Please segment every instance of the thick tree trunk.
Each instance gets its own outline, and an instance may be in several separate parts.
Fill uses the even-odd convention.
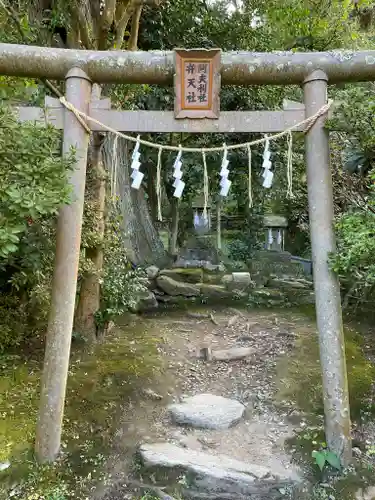
[[[169,238],[169,253],[173,256],[177,255],[177,241],[179,222],[179,198],[172,198],[171,203],[171,222]]]
[[[117,156],[117,164],[122,166],[117,171],[116,194],[119,200],[118,204],[122,219],[122,229],[125,241],[126,253],[133,263],[138,264],[163,264],[166,255],[163,244],[153,223],[143,186],[138,190],[131,188],[130,168],[131,160],[131,156],[129,152],[129,144],[125,141],[119,140],[116,152],[114,152],[113,145],[114,137],[109,137],[105,144],[104,151],[104,160],[109,169],[114,165],[115,159],[115,153]]]
[[[89,167],[92,178],[92,183],[88,182],[88,198],[93,200],[95,215],[94,229],[98,243],[92,247],[86,248],[86,257],[92,265],[93,271],[85,274],[81,283],[78,302],[75,314],[74,330],[86,338],[90,342],[96,341],[97,335],[97,330],[95,318],[95,313],[100,309],[100,277],[102,273],[103,263],[103,243],[105,227],[105,220],[104,216],[105,206],[106,180],[106,174],[101,156],[102,136],[98,133],[93,133],[92,142],[90,149],[90,162]]]

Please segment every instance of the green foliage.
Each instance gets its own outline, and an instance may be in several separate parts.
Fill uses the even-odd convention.
[[[21,304],[20,299],[12,295],[0,294],[0,354],[1,354],[11,347],[17,347],[24,339],[26,335],[27,312],[25,306]],[[18,314],[14,314],[16,310]]]
[[[96,317],[97,324],[102,328],[112,319],[122,314],[130,308],[134,308],[141,293],[147,290],[147,280],[145,275],[141,269],[133,269],[131,263],[126,256],[125,249],[126,248],[120,224],[121,218],[112,213],[107,223],[105,239],[104,260],[104,274],[102,279],[101,300],[101,308]]]
[[[357,308],[360,304],[364,305],[373,298],[375,279],[375,214],[371,212],[355,212],[342,215],[337,224],[338,240],[338,246],[337,253],[331,256],[330,262],[332,270],[337,273],[340,277],[347,290],[348,295],[345,304],[355,303]]]
[[[336,469],[341,471],[341,463],[339,457],[334,453],[326,449],[323,449],[319,451],[315,450],[312,452],[312,456],[321,471],[323,471],[326,464],[327,464]]]
[[[2,182],[2,188],[0,192],[0,258],[4,262],[19,250],[22,237],[26,234],[28,226],[47,216],[55,215],[60,205],[69,201],[69,191],[67,181],[67,174],[71,161],[60,159],[60,148],[59,133],[51,128],[41,128],[31,124],[20,125],[7,107],[0,107],[0,120],[2,124],[0,131],[0,175]]]
[[[51,279],[54,248],[54,222],[56,213],[61,204],[70,201],[70,192],[67,181],[67,177],[73,158],[61,159],[61,134],[52,128],[42,128],[29,123],[19,124],[8,107],[1,105],[0,110],[0,119],[2,123],[0,130],[0,175],[2,182],[0,194],[0,289],[2,293],[0,304],[0,352],[18,345],[27,337],[44,325],[47,316],[49,304],[49,288]]]
[[[238,239],[234,239],[228,243],[228,250],[229,258],[235,261],[239,261],[246,262],[251,259],[255,251],[261,248],[263,232],[263,215],[261,207],[258,206],[253,208],[249,214],[243,229],[239,234]]]
[[[342,156],[343,167],[351,173],[357,172],[365,174],[371,170],[375,165],[375,121],[374,117],[375,107],[374,94],[375,84],[372,82],[360,85],[349,85],[335,93],[335,99],[340,103],[328,125],[331,130],[339,131],[342,135],[344,139],[344,150]]]
[[[323,51],[329,49],[347,47],[358,39],[359,35],[356,21],[351,15],[353,8],[351,0],[282,0],[272,0],[264,2],[266,10],[265,16],[267,20],[266,25],[273,35],[275,48],[281,48],[280,44],[289,50],[310,51]],[[273,29],[277,25],[277,30]]]

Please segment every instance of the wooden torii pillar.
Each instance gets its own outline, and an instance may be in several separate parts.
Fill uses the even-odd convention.
[[[197,133],[220,132],[257,132],[270,133],[280,131],[314,114],[327,102],[327,83],[375,80],[375,51],[350,52],[346,51],[335,51],[327,53],[265,53],[235,52],[222,54],[221,73],[222,84],[241,85],[293,84],[303,85],[305,107],[275,112],[222,112],[218,120],[174,121],[172,113],[139,111],[135,112],[121,112],[103,109],[89,102],[90,77],[96,83],[171,84],[174,72],[174,52],[135,52],[113,51],[101,52],[59,49],[0,44],[0,74],[36,78],[67,79],[66,96],[76,107],[117,130],[139,133],[146,132],[184,132]],[[351,458],[350,419],[339,284],[337,278],[330,270],[328,264],[329,253],[336,251],[333,224],[332,182],[330,173],[328,135],[324,128],[325,117],[320,117],[306,133],[306,153],[310,222],[317,318],[323,379],[326,437],[329,448],[340,458],[342,465],[347,465]],[[70,111],[48,106],[45,111],[34,108],[19,109],[20,119],[32,119],[51,123],[64,130],[64,152],[68,151],[73,144],[78,150],[76,169],[71,178],[75,198],[72,204],[62,209],[59,218],[51,313],[47,335],[46,360],[42,386],[41,410],[38,427],[36,450],[40,461],[53,461],[59,452],[74,306],[82,217],[88,135]],[[57,352],[64,353],[64,363],[57,364]],[[89,124],[92,131],[101,128]]]

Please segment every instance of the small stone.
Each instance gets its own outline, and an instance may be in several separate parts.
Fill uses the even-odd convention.
[[[163,398],[163,396],[157,393],[151,389],[149,388],[145,388],[147,389],[142,390],[142,394],[149,399],[155,401],[164,399]]]
[[[3,471],[9,468],[11,464],[9,463],[11,462],[8,461],[0,463],[0,471]]]
[[[189,425],[196,428],[217,429],[227,429],[240,421],[245,411],[245,406],[237,400],[228,399],[223,397],[210,394],[202,394],[187,398],[180,404],[173,404],[168,407],[174,421],[179,424]]]
[[[157,308],[158,308],[158,302],[153,292],[149,291],[145,291],[140,293],[136,304],[132,310],[132,312],[144,312],[151,311]]]
[[[155,279],[157,276],[159,272],[159,268],[156,266],[150,266],[145,269],[145,270],[147,277],[151,280]]]
[[[354,446],[352,450],[354,455],[358,457],[361,457],[362,455],[362,451],[359,449],[361,448],[355,447]]]

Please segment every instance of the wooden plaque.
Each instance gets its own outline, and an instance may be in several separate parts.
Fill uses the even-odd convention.
[[[195,49],[191,50],[175,49],[175,119],[181,119],[185,118],[200,119],[206,118],[215,119],[219,119],[220,99],[219,95],[220,89],[220,69],[221,53],[220,49]]]

